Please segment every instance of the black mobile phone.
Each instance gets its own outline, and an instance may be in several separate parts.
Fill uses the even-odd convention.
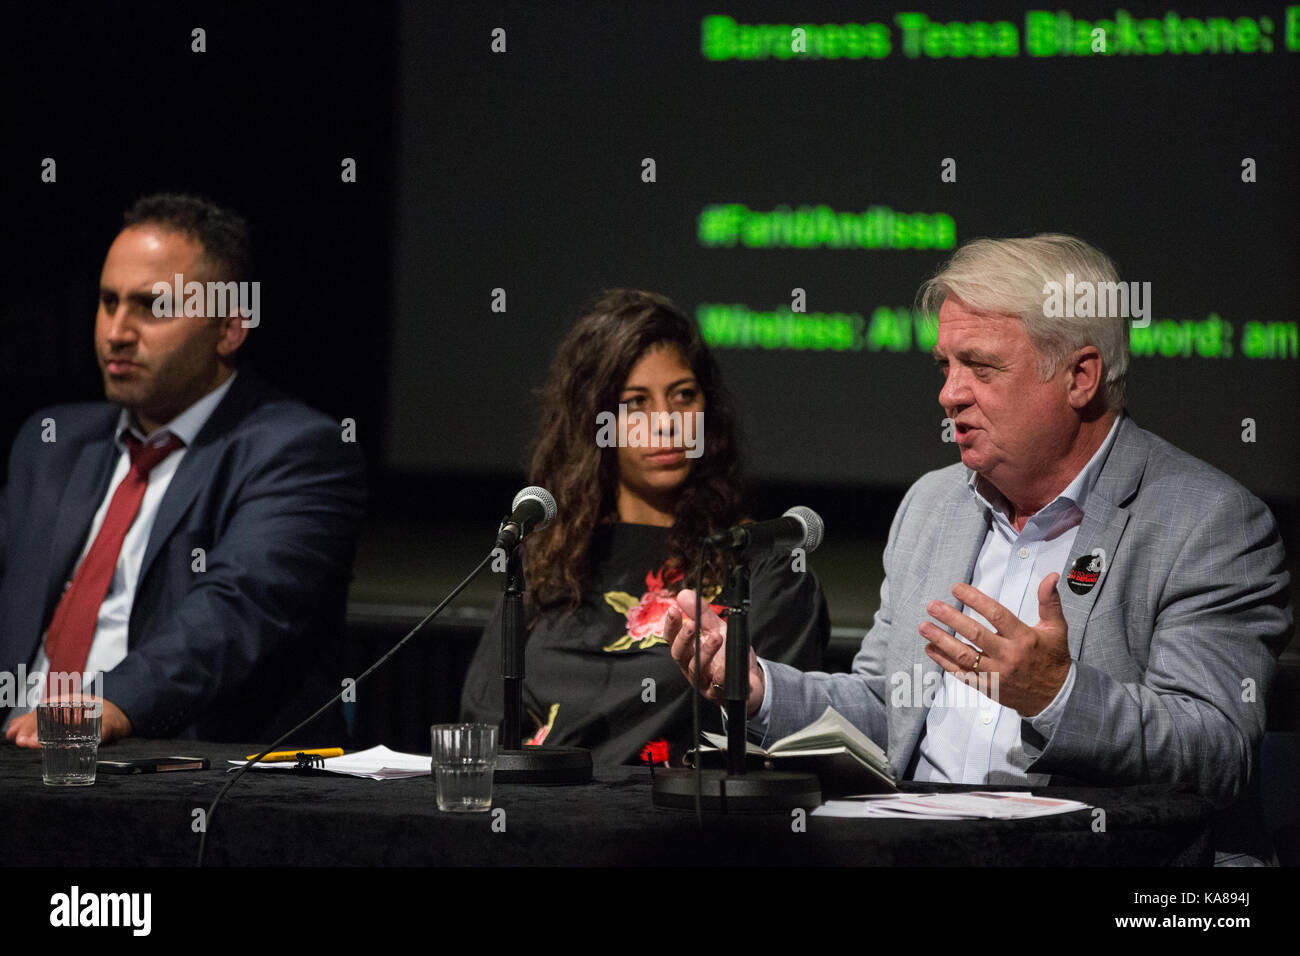
[[[113,774],[134,774],[194,770],[205,770],[209,768],[209,759],[204,757],[170,756],[117,761],[109,760],[97,760],[97,768],[99,772]]]

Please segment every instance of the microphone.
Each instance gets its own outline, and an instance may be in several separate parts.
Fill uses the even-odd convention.
[[[512,514],[503,521],[498,533],[494,549],[500,548],[508,552],[512,551],[519,543],[537,524],[546,522],[554,518],[557,509],[554,498],[546,489],[536,486],[523,488],[515,497],[512,504]]]
[[[811,508],[797,506],[788,510],[781,518],[760,522],[737,525],[725,531],[712,535],[709,539],[710,544],[730,549],[748,555],[766,552],[782,552],[799,547],[810,553],[819,546],[824,534],[824,522]]]

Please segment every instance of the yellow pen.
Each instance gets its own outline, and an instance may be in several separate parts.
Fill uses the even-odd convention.
[[[337,748],[323,748],[270,752],[259,762],[284,762],[297,760],[300,754],[325,758],[335,757],[344,755],[344,749]],[[258,755],[248,755],[245,759],[251,761],[255,759]]]

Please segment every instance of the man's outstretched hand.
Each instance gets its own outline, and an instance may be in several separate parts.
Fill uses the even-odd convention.
[[[677,596],[677,607],[669,609],[666,615],[664,637],[670,643],[671,654],[689,683],[707,700],[720,705],[726,705],[725,684],[725,666],[726,624],[713,610],[707,602],[702,602],[702,626],[698,628],[692,618],[695,608],[695,592],[683,589]],[[753,717],[761,707],[765,692],[763,672],[751,647],[749,654],[749,693],[746,706],[747,717]],[[697,678],[695,659],[697,629],[701,634],[699,645],[699,672]]]
[[[927,620],[919,623],[919,632],[928,642],[924,651],[954,677],[980,690],[979,680],[994,674],[994,700],[1025,717],[1036,716],[1053,701],[1068,677],[1071,664],[1068,645],[1068,628],[1056,588],[1060,575],[1053,572],[1041,581],[1037,592],[1040,620],[1033,628],[1017,618],[1009,609],[968,584],[958,584],[951,590],[955,598],[984,617],[994,627],[992,631],[944,602],[932,601],[927,607],[928,614],[971,642],[966,644]]]

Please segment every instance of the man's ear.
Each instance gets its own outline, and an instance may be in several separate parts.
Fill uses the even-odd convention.
[[[240,314],[238,309],[234,309],[233,314],[217,319],[219,326],[219,336],[217,344],[217,351],[219,356],[224,359],[230,359],[243,344],[247,337],[249,329],[243,325],[243,318]]]
[[[1070,374],[1068,382],[1068,400],[1072,408],[1081,409],[1087,407],[1101,391],[1103,372],[1102,356],[1095,346],[1087,345],[1075,352],[1070,365]]]

